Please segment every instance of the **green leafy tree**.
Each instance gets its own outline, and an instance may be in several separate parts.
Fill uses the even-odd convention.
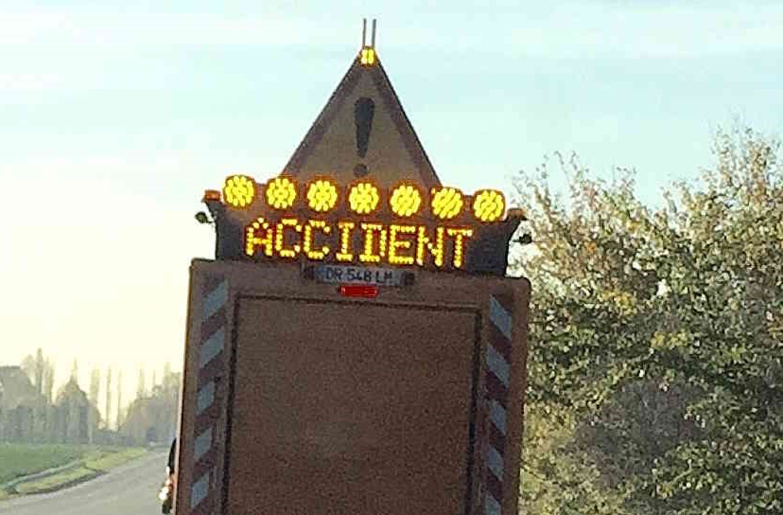
[[[518,202],[527,210],[535,244],[518,253],[515,266],[534,282],[522,507],[527,513],[581,513],[770,514],[783,512],[783,193],[777,141],[747,129],[717,132],[714,147],[715,162],[696,185],[678,184],[659,210],[645,206],[634,195],[633,172],[620,169],[620,178],[610,184],[592,179],[576,158],[558,160],[570,179],[570,195],[564,200],[548,187],[548,162],[533,176],[522,174],[517,184]]]

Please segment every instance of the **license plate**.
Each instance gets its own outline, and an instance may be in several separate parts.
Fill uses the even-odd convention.
[[[314,277],[317,282],[325,283],[346,284],[361,284],[381,286],[403,286],[412,284],[414,277],[413,272],[386,268],[380,268],[360,267],[341,265],[318,265],[314,267]]]

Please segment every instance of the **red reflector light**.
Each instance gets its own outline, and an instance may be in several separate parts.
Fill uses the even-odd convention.
[[[356,297],[375,298],[378,294],[378,287],[371,285],[341,285],[339,289],[340,294],[347,297]]]

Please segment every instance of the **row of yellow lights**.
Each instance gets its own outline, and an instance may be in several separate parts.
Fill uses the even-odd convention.
[[[450,220],[456,218],[461,212],[465,203],[465,197],[459,189],[448,187],[440,187],[431,189],[430,205],[432,214],[442,220]],[[226,203],[232,207],[240,209],[248,208],[256,200],[258,187],[252,178],[242,175],[235,175],[227,178],[223,188],[223,197]],[[501,191],[487,189],[478,191],[474,194],[472,209],[474,217],[481,222],[494,222],[502,219],[505,212],[505,199]],[[412,217],[422,210],[423,195],[415,185],[403,184],[394,189],[389,199],[389,203],[393,213],[401,217]],[[312,182],[308,185],[306,195],[307,204],[314,212],[325,213],[336,207],[339,195],[337,187],[330,180],[320,179]],[[265,199],[268,206],[278,210],[290,209],[295,203],[297,195],[297,188],[295,183],[287,177],[276,177],[267,183],[265,189]],[[348,204],[351,211],[361,215],[373,213],[378,207],[380,200],[379,188],[369,182],[360,182],[350,188],[348,196]]]

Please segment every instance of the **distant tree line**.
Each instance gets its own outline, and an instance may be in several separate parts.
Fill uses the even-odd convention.
[[[153,371],[150,388],[146,382],[147,375],[143,365],[139,367],[136,396],[127,406],[123,406],[123,387],[122,370],[92,368],[88,391],[84,393],[79,384],[78,362],[74,360],[68,381],[55,393],[55,363],[39,349],[35,354],[24,358],[20,366],[0,366],[0,441],[137,444],[168,440],[175,432],[181,374],[172,372],[169,363],[165,367],[163,375],[159,383]]]

